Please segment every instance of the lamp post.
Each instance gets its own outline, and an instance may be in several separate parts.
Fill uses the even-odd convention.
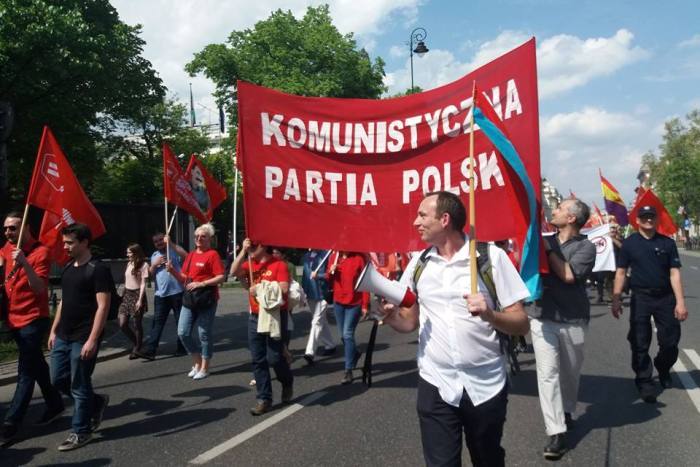
[[[410,55],[411,75],[411,92],[413,92],[414,86],[413,58],[414,53],[421,57],[430,50],[425,46],[424,40],[427,36],[427,31],[421,27],[417,27],[412,31],[410,35],[409,48]],[[415,50],[413,45],[415,40],[416,45]]]

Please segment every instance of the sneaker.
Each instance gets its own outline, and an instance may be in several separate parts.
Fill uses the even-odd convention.
[[[256,386],[256,381],[255,379],[251,379],[249,383],[249,386]]]
[[[313,366],[314,364],[314,356],[312,355],[305,354],[303,357],[307,364],[307,366]]]
[[[282,387],[281,399],[283,404],[284,403],[286,404],[290,403],[293,398],[293,385],[290,384],[290,385]]]
[[[655,388],[653,384],[649,384],[643,386],[639,388],[640,398],[646,403],[653,404],[657,401]]]
[[[262,415],[266,413],[270,410],[272,405],[271,401],[265,400],[263,401],[258,401],[254,407],[250,409],[250,413],[254,416],[258,416]]]
[[[132,354],[135,358],[139,358],[144,359],[150,361],[154,361],[155,359],[155,353],[137,350],[132,353]]]
[[[322,351],[321,355],[324,356],[331,356],[335,354],[336,352],[336,347],[331,347],[333,348],[327,348]]]
[[[105,409],[108,405],[109,401],[109,396],[105,394],[95,394],[95,398],[99,400],[97,407],[94,409],[91,421],[91,429],[93,432],[98,429],[103,419]]]
[[[567,449],[566,446],[566,440],[565,433],[558,433],[560,434],[553,435],[549,437],[550,439],[549,443],[544,447],[543,453],[544,457],[549,460],[557,460],[561,458],[565,453]]]
[[[19,430],[19,425],[11,422],[4,422],[0,430],[0,444],[5,444],[9,442],[14,439],[17,434]]]
[[[340,383],[343,385],[347,385],[352,383],[353,379],[353,377],[352,370],[346,370],[344,374],[344,376]]]
[[[41,426],[48,425],[54,421],[62,415],[65,411],[65,407],[61,406],[60,408],[55,409],[47,408],[44,412],[40,419],[34,425]]]
[[[187,375],[188,377],[192,378],[199,372],[199,368],[197,366],[193,366]]]
[[[71,433],[66,440],[58,446],[58,451],[68,451],[76,449],[81,447],[91,441],[92,437],[91,434],[87,433],[75,434],[77,433]]]
[[[661,385],[664,389],[667,389],[672,387],[672,380],[669,372],[664,372],[666,373],[659,373],[658,378],[659,376],[659,381]]]
[[[194,380],[200,380],[205,378],[209,376],[209,372],[205,370],[200,370],[191,378]]]

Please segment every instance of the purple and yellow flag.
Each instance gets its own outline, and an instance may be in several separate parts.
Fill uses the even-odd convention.
[[[604,199],[606,211],[615,217],[619,226],[626,226],[629,224],[627,208],[619,193],[611,183],[602,175],[602,171],[599,169],[602,191]]]

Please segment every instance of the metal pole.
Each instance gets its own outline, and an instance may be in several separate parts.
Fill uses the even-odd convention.
[[[414,86],[414,81],[413,60],[413,34],[414,30],[411,34],[409,46],[410,56],[411,81],[411,93],[413,92]]]

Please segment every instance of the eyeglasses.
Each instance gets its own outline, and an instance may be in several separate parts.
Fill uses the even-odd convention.
[[[7,226],[4,226],[4,230],[8,230],[13,232],[17,230],[17,226],[11,225]]]

